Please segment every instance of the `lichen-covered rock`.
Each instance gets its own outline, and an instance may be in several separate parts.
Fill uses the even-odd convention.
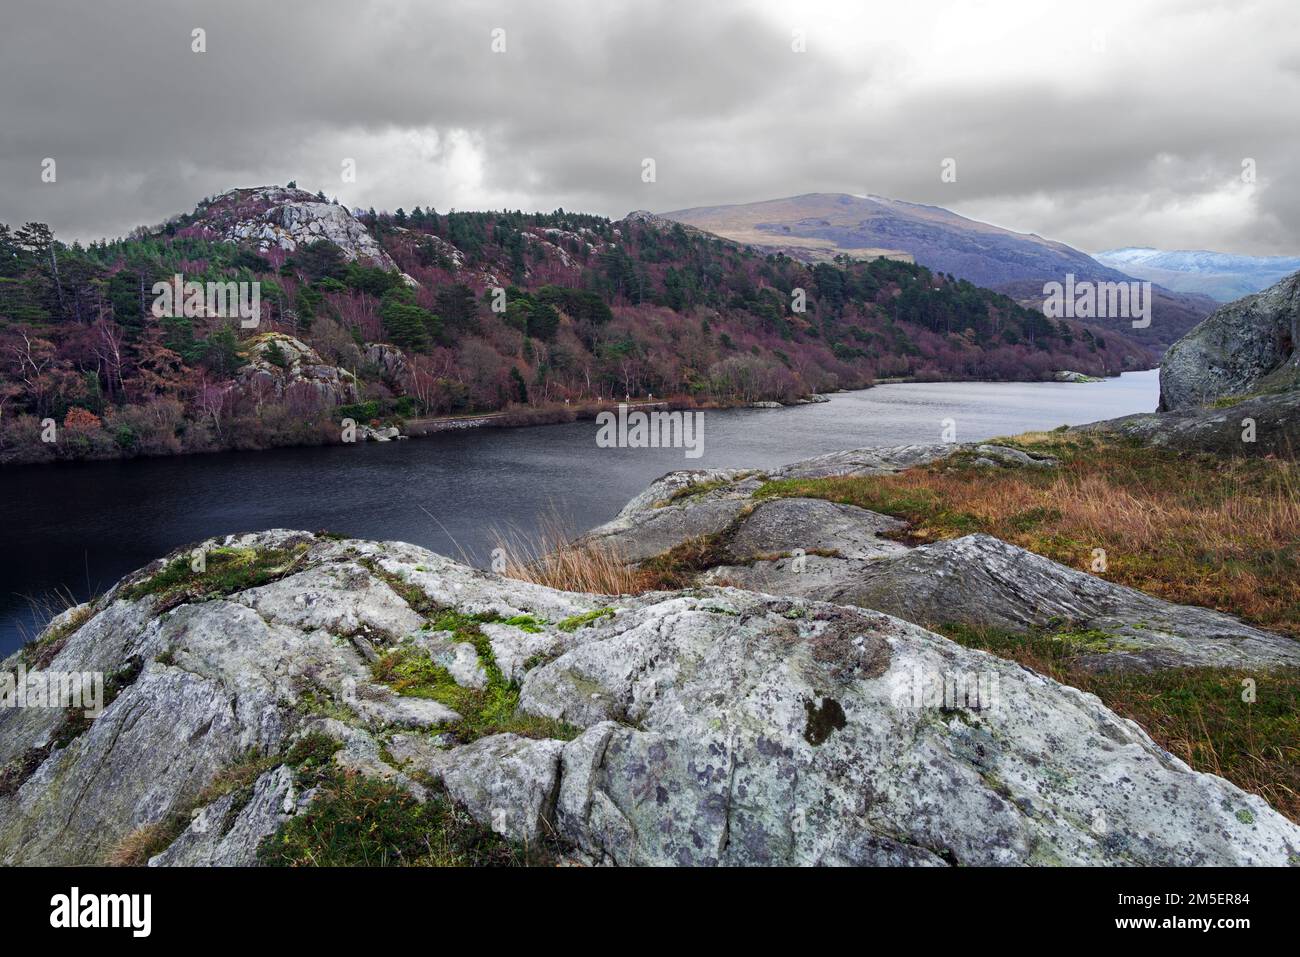
[[[149,866],[240,866],[248,863],[248,850],[272,835],[297,809],[297,795],[291,770],[283,764],[257,777],[248,796],[234,790],[204,807],[194,815],[186,829],[167,849],[149,860]]]
[[[888,616],[825,604],[797,603],[741,591],[709,591],[698,595],[643,598],[564,655],[529,672],[523,686],[522,707],[588,728],[563,751],[555,821],[559,835],[596,861],[640,865],[896,864],[1163,864],[1286,863],[1296,852],[1300,829],[1231,784],[1193,771],[1153,744],[1137,726],[1110,713],[1096,698]],[[947,678],[962,678],[981,688],[978,700],[950,707],[926,694]]]
[[[1075,427],[1082,432],[1108,432],[1127,436],[1148,444],[1186,452],[1236,456],[1272,456],[1294,458],[1300,454],[1300,389],[1248,399],[1219,408],[1195,407],[1178,411],[1138,414]]]
[[[183,577],[188,549],[127,578],[40,647],[51,670],[101,669],[121,676],[117,696],[88,727],[68,727],[61,711],[0,710],[0,741],[13,756],[0,776],[0,861],[10,864],[98,864],[135,836],[165,834],[166,846],[147,846],[153,864],[255,864],[259,845],[318,798],[318,787],[299,794],[291,764],[297,745],[324,737],[336,772],[384,779],[419,802],[450,796],[485,828],[579,861],[636,864],[1283,864],[1300,860],[1300,830],[1261,800],[1214,776],[1194,772],[1088,695],[880,612],[717,587],[619,598],[573,594],[489,575],[404,543],[360,541],[276,529],[201,543],[215,576]],[[462,714],[385,676],[390,663],[414,652],[449,663],[472,643],[454,640],[472,625],[478,668],[444,666],[458,701],[472,706],[474,689],[514,708],[461,731]],[[873,548],[842,509],[809,508],[859,557]],[[794,514],[773,502],[749,516],[778,535]],[[865,565],[906,561],[912,554],[850,560]]]
[[[822,590],[816,597],[876,609],[913,621],[936,625],[957,624],[1023,632],[1065,622],[1076,631],[1087,630],[1095,647],[1078,659],[1077,664],[1101,670],[1141,670],[1157,667],[1300,667],[1300,642],[1244,624],[1229,615],[1193,606],[1177,605],[1065,566],[990,536],[979,534],[919,547],[883,561],[862,563],[836,585]]]
[[[508,733],[492,736],[439,755],[423,769],[439,779],[450,795],[476,818],[504,836],[533,846],[551,834],[564,742],[552,739],[532,740]]]
[[[1295,389],[1300,383],[1300,354],[1296,347],[1300,340],[1300,272],[1284,279],[1265,290],[1222,306],[1170,347],[1162,360],[1160,378],[1160,411],[1174,411],[1192,408],[1221,399],[1255,393]]]
[[[396,271],[396,265],[362,223],[343,206],[323,201],[319,197],[300,189],[273,186],[230,190],[216,197],[198,211],[198,221],[212,229],[225,241],[250,243],[263,252],[273,249],[294,251],[301,245],[323,240],[338,246],[345,258],[390,271]]]
[[[321,402],[332,405],[355,402],[359,396],[357,379],[351,372],[326,363],[315,350],[296,338],[282,333],[269,332],[255,336],[243,345],[246,363],[236,371],[236,379],[242,389],[248,391],[264,388],[280,397],[293,387],[306,388],[315,392]]]

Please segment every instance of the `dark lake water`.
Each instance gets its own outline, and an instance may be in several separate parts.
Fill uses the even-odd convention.
[[[595,422],[517,429],[479,429],[402,442],[0,469],[0,654],[8,654],[35,628],[29,597],[66,587],[81,599],[179,546],[219,534],[280,527],[333,531],[356,537],[403,540],[486,566],[495,530],[530,531],[549,514],[556,514],[576,531],[607,521],[652,480],[674,469],[709,467],[771,467],[839,449],[940,441],[944,419],[954,419],[957,442],[1093,421],[1156,408],[1158,373],[1150,370],[1094,384],[994,383],[897,384],[833,396],[829,403],[772,410],[730,410],[705,412],[703,457],[686,460],[681,449],[597,449]]]

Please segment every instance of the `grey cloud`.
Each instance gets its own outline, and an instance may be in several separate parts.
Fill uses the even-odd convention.
[[[1237,14],[1238,30],[1258,38],[1259,50],[1244,50],[1228,36],[1221,51],[1178,42],[1187,28],[1185,7],[1158,5],[1114,39],[1105,60],[1065,57],[1038,83],[1009,79],[977,54],[994,42],[975,31],[960,72],[939,82],[910,66],[902,48],[947,16],[945,5],[924,4],[890,36],[868,18],[859,39],[808,13],[809,53],[790,53],[790,5],[760,2],[560,2],[318,3],[52,2],[8,11],[0,46],[0,220],[48,220],[63,237],[93,238],[156,222],[228,187],[289,180],[365,207],[561,206],[617,216],[639,206],[659,210],[762,199],[813,191],[871,192],[939,205],[1091,249],[1139,243],[1293,255],[1300,247],[1300,191],[1293,157],[1300,153],[1300,126],[1294,119],[1300,76],[1289,41],[1300,21],[1290,0],[1269,0]],[[1260,181],[1250,201],[1229,194],[1243,156],[1258,158]],[[359,157],[358,183],[339,182],[339,161]],[[454,131],[463,131],[477,144],[472,157],[456,157]],[[641,183],[640,160],[648,155],[658,162],[658,182]],[[40,183],[40,160],[58,160],[58,184]],[[958,159],[958,182],[940,183],[939,161]],[[508,54],[490,52],[490,30],[507,29]],[[208,53],[189,51],[193,27],[207,30]],[[1011,12],[987,6],[989,37]],[[1063,8],[1058,31],[1091,22]],[[1218,194],[1246,211],[1213,216]],[[1202,4],[1199,16],[1227,15],[1218,4]],[[402,138],[408,133],[426,145],[427,157]]]

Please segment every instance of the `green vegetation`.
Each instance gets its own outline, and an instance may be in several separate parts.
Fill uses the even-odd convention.
[[[1123,648],[1122,640],[1101,632],[1039,631],[1026,634],[961,626],[941,626],[935,629],[958,643],[1013,660],[1062,682],[1096,695],[1113,711],[1138,723],[1157,743],[1199,771],[1214,773],[1261,797],[1292,819],[1300,821],[1300,669],[1255,673],[1226,668],[1185,668],[1143,672],[1135,671],[1097,672],[1078,666],[1079,657]]]
[[[573,632],[580,628],[591,624],[605,617],[613,617],[615,613],[613,608],[605,607],[578,614],[561,620],[557,626],[563,632]]]
[[[998,441],[1033,453],[1057,456],[1061,464],[1055,468],[1003,468],[978,466],[965,454],[897,474],[767,482],[757,497],[809,497],[850,504],[904,519],[911,525],[902,538],[917,544],[979,532],[990,534],[1065,564],[1176,602],[1210,607],[1300,637],[1300,493],[1300,465],[1283,459],[1195,456],[1087,434],[1051,432]],[[1092,568],[1100,553],[1104,553],[1105,571]]]
[[[528,633],[541,633],[546,622],[531,615],[525,614],[505,619],[504,624],[516,627]]]
[[[712,491],[730,485],[732,480],[724,479],[717,479],[688,485],[676,490],[666,499],[655,503],[656,509],[682,503],[687,500],[701,497]]]
[[[21,657],[28,670],[39,670],[45,668],[62,650],[68,640],[95,612],[94,602],[88,602],[73,609],[66,619],[57,626],[47,630],[45,634],[23,646],[21,650]]]
[[[509,732],[532,738],[554,738],[569,740],[577,736],[580,730],[566,723],[518,713],[519,683],[507,680],[496,663],[489,640],[478,626],[489,621],[501,622],[500,617],[488,615],[467,615],[453,611],[445,611],[430,623],[433,630],[453,632],[454,640],[472,644],[488,679],[485,687],[480,689],[464,687],[456,683],[447,669],[435,662],[426,651],[408,642],[384,654],[372,667],[375,678],[401,694],[436,700],[461,714],[461,720],[442,730],[451,732],[462,744],[487,735]]]
[[[133,601],[149,596],[161,596],[164,605],[170,606],[186,601],[200,601],[220,597],[263,585],[288,575],[306,552],[306,544],[290,548],[271,548],[265,549],[220,547],[207,550],[200,565],[196,570],[196,559],[186,556],[171,561],[163,569],[152,576],[124,587],[118,597]]]
[[[422,803],[394,784],[335,769],[319,782],[320,793],[308,808],[293,817],[258,849],[260,863],[271,866],[514,866],[541,862],[538,852],[513,845],[482,826],[444,794]]]

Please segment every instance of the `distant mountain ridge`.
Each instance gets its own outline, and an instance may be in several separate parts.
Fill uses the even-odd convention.
[[[1172,290],[1206,295],[1223,303],[1261,291],[1300,269],[1300,256],[1251,256],[1201,250],[1165,250],[1149,247],[1125,247],[1098,252],[1094,256],[1099,262],[1123,271],[1135,277],[1159,283]]]
[[[729,206],[696,207],[661,214],[668,218],[753,245],[783,246],[801,250],[813,261],[830,259],[838,253],[868,252],[893,258],[909,257],[935,271],[944,272],[989,288],[1024,279],[1059,276],[1071,271],[1077,278],[1101,281],[1126,281],[1131,277],[1067,245],[1029,233],[1020,233],[968,218],[941,207],[908,202],[875,195],[814,193],[782,199]]]
[[[829,261],[841,253],[860,258],[884,257],[909,261],[1011,295],[1024,306],[1041,306],[1043,284],[1073,274],[1077,280],[1097,282],[1129,282],[1135,277],[1066,244],[1031,233],[1021,233],[962,216],[948,209],[874,195],[858,196],[839,193],[814,193],[746,204],[689,208],[660,214],[666,218],[769,251],[778,251],[807,262]],[[1133,336],[1160,351],[1213,311],[1217,303],[1206,296],[1154,289],[1154,319],[1148,329],[1133,329],[1127,319],[1091,320],[1097,325]]]

